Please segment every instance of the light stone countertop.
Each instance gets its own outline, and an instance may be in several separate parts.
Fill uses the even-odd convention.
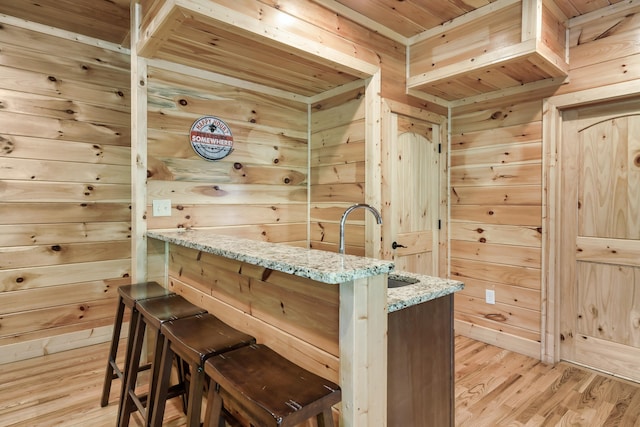
[[[151,230],[147,232],[147,237],[244,262],[330,284],[336,284],[356,279],[383,274],[389,274],[391,278],[399,275],[419,279],[419,283],[388,289],[388,311],[391,312],[450,294],[463,288],[462,282],[404,272],[391,273],[395,264],[391,261],[303,248],[282,244],[232,237],[205,230],[187,230],[169,231]]]
[[[463,283],[459,281],[401,271],[388,274],[391,279],[395,278],[410,277],[418,280],[417,283],[395,288],[389,288],[387,294],[388,313],[399,310],[404,308],[422,303],[454,293],[463,289],[464,287]]]
[[[325,251],[302,248],[288,245],[240,238],[222,235],[205,230],[188,230],[184,231],[148,231],[146,236],[209,253],[295,275],[330,284],[336,284],[356,279],[388,273],[393,270],[395,264],[391,261],[374,259]]]

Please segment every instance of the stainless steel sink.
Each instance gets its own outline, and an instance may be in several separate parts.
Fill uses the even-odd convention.
[[[411,277],[401,276],[397,276],[393,275],[395,276],[388,276],[388,288],[396,288],[405,286],[417,283],[419,282],[419,280]]]

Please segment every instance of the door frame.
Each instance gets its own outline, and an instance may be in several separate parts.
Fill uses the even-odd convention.
[[[409,106],[383,97],[381,101],[381,184],[381,212],[383,218],[390,218],[390,201],[388,196],[391,191],[388,178],[391,168],[391,162],[389,146],[395,138],[391,124],[393,114],[401,115],[430,123],[439,128],[438,134],[441,147],[439,155],[439,163],[438,214],[440,221],[440,228],[434,231],[437,235],[438,246],[433,249],[438,251],[437,260],[438,277],[449,277],[449,237],[448,233],[449,215],[448,191],[449,181],[449,138],[448,117],[431,112],[424,109]],[[383,222],[381,239],[382,245],[380,253],[382,259],[392,259],[393,253],[388,249],[393,238],[391,228]]]
[[[561,199],[560,180],[560,150],[562,143],[563,120],[561,111],[598,103],[616,101],[640,96],[640,84],[635,80],[602,87],[554,96],[544,100],[542,120],[543,128],[543,185],[542,258],[542,289],[541,360],[546,363],[557,363],[560,359],[560,294],[559,273],[563,267],[560,259],[560,232],[559,227]]]

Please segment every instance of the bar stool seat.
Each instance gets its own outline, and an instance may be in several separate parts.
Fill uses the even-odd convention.
[[[124,367],[121,369],[117,364],[116,360],[125,309],[129,309],[131,313],[131,319],[129,327],[128,343],[132,340],[133,336],[134,322],[134,313],[136,310],[136,302],[140,300],[165,296],[174,294],[156,282],[137,283],[118,287],[118,302],[114,324],[112,337],[101,398],[101,407],[107,406],[113,380],[117,378],[123,381]],[[126,353],[125,362],[129,359],[130,355]],[[128,344],[126,348],[131,348]]]
[[[132,345],[132,349],[128,352],[131,358],[126,364],[125,379],[121,395],[118,421],[118,425],[122,427],[128,426],[131,414],[137,410],[147,419],[152,412],[153,401],[149,397],[154,395],[157,384],[158,370],[163,344],[163,337],[161,333],[161,326],[164,322],[206,313],[207,311],[191,303],[179,295],[174,294],[166,296],[142,300],[136,303],[138,315],[135,321]],[[148,326],[150,335],[154,334],[156,342],[151,369],[149,392],[143,395],[136,395],[136,386],[145,332]]]
[[[211,381],[208,397],[208,405],[205,417],[205,426],[218,427],[223,405],[223,396],[227,396],[243,410],[250,419],[251,424],[259,427],[293,426],[315,416],[319,426],[334,426],[331,407],[342,399],[339,386],[296,365],[264,345],[255,344],[209,358],[205,363],[205,372]]]
[[[174,354],[189,365],[190,377],[188,394],[187,427],[199,427],[204,385],[204,362],[209,358],[222,353],[255,343],[255,338],[231,327],[213,315],[209,313],[165,322],[161,327],[161,332],[164,338],[164,345],[160,364],[158,384],[154,398],[151,426],[160,427],[162,424],[167,396],[170,373]]]

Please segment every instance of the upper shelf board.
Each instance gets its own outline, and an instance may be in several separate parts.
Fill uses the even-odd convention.
[[[409,50],[407,90],[412,93],[422,92],[440,100],[444,103],[520,87],[525,91],[528,85],[550,79],[560,83],[568,74],[566,23],[567,19],[552,0],[498,0],[489,5],[475,10],[439,28],[428,31],[412,39]]]
[[[140,56],[165,60],[229,76],[304,96],[313,96],[348,83],[373,76],[379,67],[379,60],[374,51],[355,50],[353,45],[329,33],[319,34],[322,30],[302,21],[286,22],[295,18],[273,9],[264,8],[259,11],[243,10],[242,2],[230,0],[150,0],[144,5],[142,25],[137,48]]]

